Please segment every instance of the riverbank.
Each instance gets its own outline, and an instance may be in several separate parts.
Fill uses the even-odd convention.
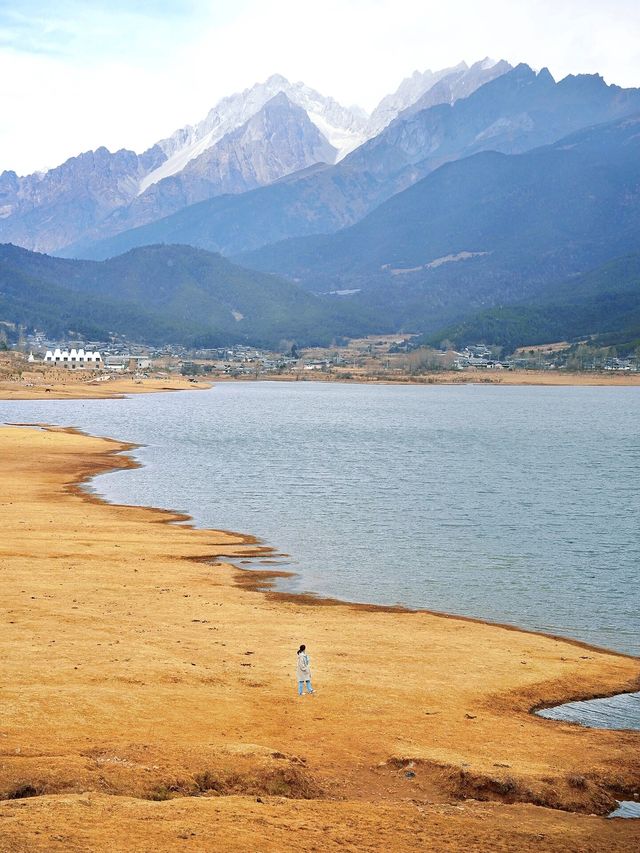
[[[4,428],[0,429],[2,506],[0,547],[5,615],[0,631],[5,677],[0,730],[0,793],[13,799],[0,803],[0,850],[176,850],[186,843],[194,850],[248,850],[259,840],[260,850],[390,850],[441,849],[625,851],[637,848],[639,832],[635,823],[589,816],[608,813],[616,797],[631,799],[640,781],[637,733],[587,730],[534,717],[532,706],[638,688],[640,661],[569,642],[461,619],[333,603],[330,607],[252,590],[253,577],[230,566],[225,557],[250,556],[257,547],[250,537],[167,524],[181,516],[157,510],[110,506],[73,486],[98,472],[129,465],[124,444],[58,430]],[[293,681],[295,648],[306,641],[311,655],[317,696],[298,699]]]

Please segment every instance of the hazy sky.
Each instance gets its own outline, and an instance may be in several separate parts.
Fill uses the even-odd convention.
[[[640,0],[365,0],[324,0],[320,4],[296,0],[96,0],[0,0],[0,168],[22,173],[56,165],[72,155],[103,144],[113,150],[124,146],[139,151],[183,125],[200,120],[220,97],[243,89],[275,72],[305,83],[347,104],[357,103],[369,110],[412,71],[447,67],[464,59],[470,63],[487,55],[550,69],[557,79],[569,73],[600,72],[609,83],[640,86]]]

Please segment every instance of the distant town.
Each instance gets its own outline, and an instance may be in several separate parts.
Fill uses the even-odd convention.
[[[151,373],[192,377],[249,379],[274,378],[402,381],[410,377],[418,382],[441,372],[464,374],[483,372],[497,374],[503,371],[640,372],[640,351],[620,358],[613,348],[598,349],[583,343],[559,343],[520,349],[503,357],[500,348],[477,344],[457,350],[448,342],[436,349],[420,345],[414,336],[375,336],[351,340],[341,345],[327,348],[298,348],[295,343],[288,344],[282,353],[243,344],[226,347],[190,350],[172,345],[155,348],[117,338],[107,341],[70,339],[50,340],[42,331],[23,335],[15,345],[2,347],[15,354],[14,370],[27,382],[35,370],[41,381],[49,372],[63,370],[90,372],[95,378],[104,381],[117,374],[126,374],[142,379]]]

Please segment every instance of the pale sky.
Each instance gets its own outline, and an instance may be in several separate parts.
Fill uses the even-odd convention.
[[[275,72],[308,85],[348,105],[357,103],[368,110],[415,70],[436,69],[489,56],[539,68],[547,66],[557,80],[569,73],[601,73],[607,82],[640,87],[640,2],[636,0],[353,0],[325,0],[321,3],[289,0],[62,0],[0,0],[0,171],[11,168],[21,174],[53,166],[82,151],[106,145],[111,151],[123,147],[141,151],[185,124],[198,122],[221,97],[246,88]]]

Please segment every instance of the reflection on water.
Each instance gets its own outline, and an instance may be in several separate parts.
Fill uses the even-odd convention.
[[[296,577],[278,580],[278,587],[353,600],[418,607],[470,615],[572,637],[633,653],[640,652],[638,585],[640,494],[640,388],[560,388],[461,386],[385,386],[263,382],[223,384],[209,391],[138,396],[127,400],[0,402],[0,420],[55,422],[145,445],[132,453],[145,467],[98,477],[93,486],[111,501],[186,509],[198,525],[250,532],[283,554]]]

